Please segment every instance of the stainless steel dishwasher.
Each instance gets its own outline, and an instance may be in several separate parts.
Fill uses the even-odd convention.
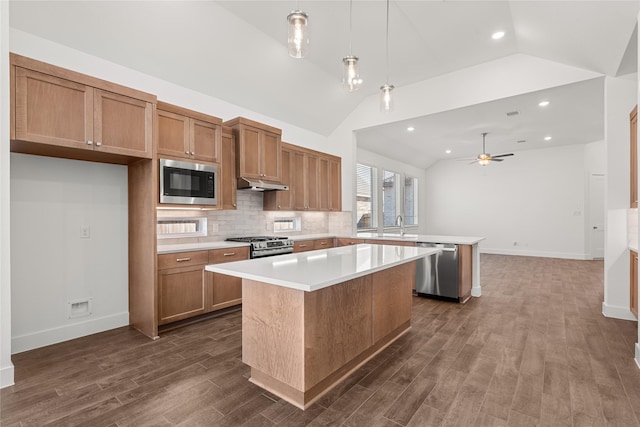
[[[417,247],[434,248],[441,249],[440,253],[427,257],[418,260],[416,264],[416,293],[420,296],[425,296],[459,301],[459,288],[458,245],[454,244],[428,243],[417,243]]]

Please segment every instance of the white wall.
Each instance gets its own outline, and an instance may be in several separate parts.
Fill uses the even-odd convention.
[[[11,210],[12,352],[15,353],[129,324],[128,307],[128,233],[127,166],[122,166],[11,153]],[[70,318],[70,301],[90,301],[91,310],[89,315]],[[89,238],[80,237],[83,225],[89,227]]]
[[[357,148],[356,161],[367,165],[386,169],[386,170],[407,175],[418,179],[419,204],[418,207],[418,228],[407,227],[407,233],[422,234],[426,234],[426,225],[424,220],[427,203],[427,199],[423,197],[424,191],[423,189],[426,181],[426,171],[422,169],[382,156],[378,154],[361,148]],[[352,217],[352,230],[356,230],[356,218],[354,214]],[[355,188],[352,193],[355,194]]]
[[[10,187],[9,138],[9,81],[9,2],[1,1],[0,6],[0,388],[14,384],[14,369],[11,359],[11,292],[10,269],[11,260],[10,249],[10,214],[9,191]]]
[[[502,163],[482,167],[452,160],[440,161],[427,170],[425,194],[428,203],[426,215],[428,233],[433,234],[487,236],[480,246],[481,252],[580,259],[586,258],[585,243],[585,189],[586,183],[585,158],[585,145],[573,145],[546,149],[519,151]]]
[[[636,102],[637,84],[637,75],[621,78],[605,78],[605,124],[606,164],[605,215],[605,251],[604,298],[602,309],[604,316],[633,320],[634,318],[629,309],[629,281],[630,273],[627,231],[627,212],[629,208],[629,140],[630,136],[629,123],[629,114]]]

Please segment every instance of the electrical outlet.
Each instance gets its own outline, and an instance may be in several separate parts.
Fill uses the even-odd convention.
[[[212,226],[212,232],[214,233],[218,233],[219,231],[219,224],[214,223],[214,224],[210,225]]]
[[[90,228],[88,225],[84,225],[80,227],[80,238],[85,239],[86,239],[90,238]]]

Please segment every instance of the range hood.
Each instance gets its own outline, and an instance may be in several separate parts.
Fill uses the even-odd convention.
[[[265,181],[257,179],[241,177],[237,181],[237,189],[243,189],[257,191],[266,191],[285,190],[289,190],[289,187],[280,183],[272,181]]]

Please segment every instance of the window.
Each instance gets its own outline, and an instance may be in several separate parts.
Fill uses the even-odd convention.
[[[418,226],[418,179],[407,175],[362,164],[356,164],[356,188],[357,231],[374,230],[381,232],[391,229],[398,229],[396,220],[398,215],[402,215],[405,226]],[[378,217],[377,212],[383,213]]]
[[[357,230],[365,230],[375,228],[374,207],[374,195],[375,171],[372,167],[365,165],[357,164],[356,171],[356,183],[357,187],[356,192]]]

